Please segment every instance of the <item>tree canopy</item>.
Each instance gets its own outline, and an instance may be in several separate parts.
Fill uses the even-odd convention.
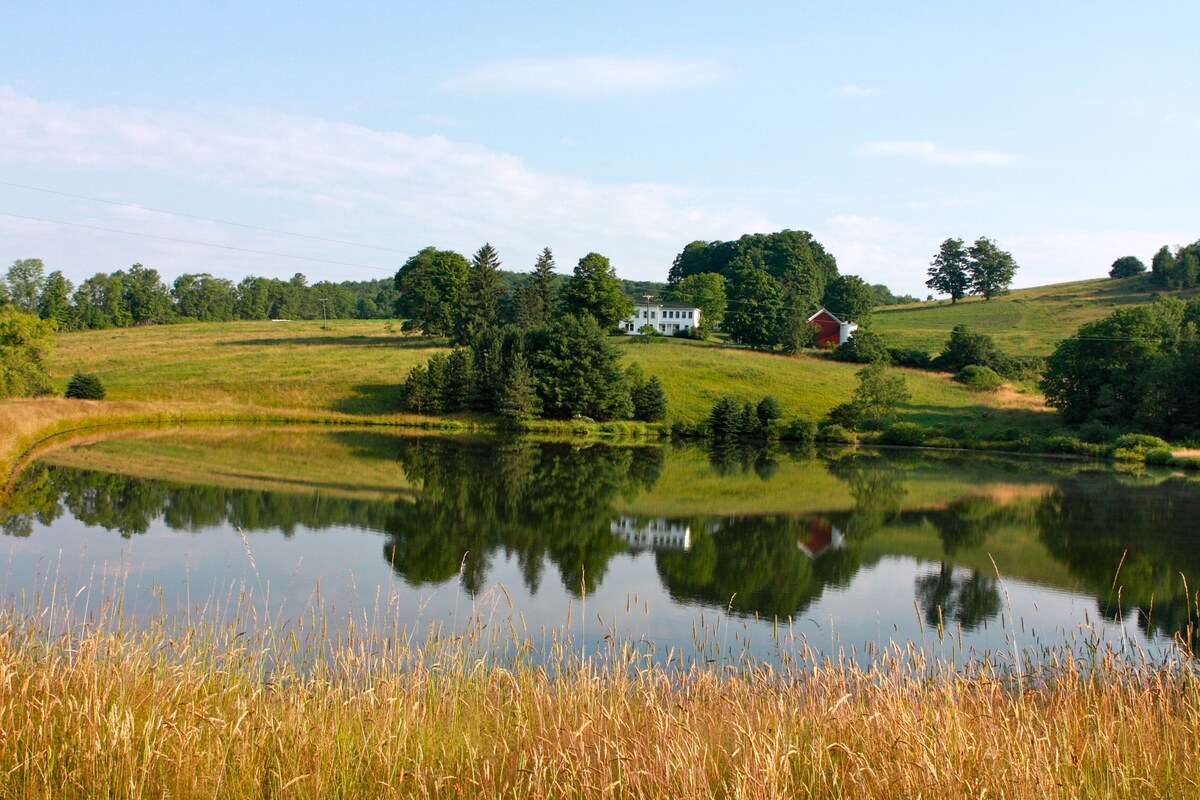
[[[440,251],[433,247],[426,247],[407,261],[395,275],[395,285],[399,295],[395,302],[396,315],[405,319],[405,328],[412,330],[420,330],[429,335],[438,336],[450,335],[463,308],[470,270],[470,265],[462,255],[452,251]]]
[[[1109,276],[1113,278],[1122,278],[1131,277],[1147,272],[1147,267],[1140,259],[1135,256],[1130,255],[1119,258],[1112,263]]]
[[[1093,421],[1121,426],[1135,423],[1147,430],[1169,436],[1178,433],[1188,436],[1200,426],[1200,300],[1184,301],[1173,298],[1160,298],[1153,305],[1121,308],[1108,317],[1081,326],[1076,334],[1060,343],[1049,358],[1041,384],[1049,405],[1058,409],[1069,422]]]
[[[968,272],[968,256],[962,239],[948,237],[941,245],[939,251],[934,257],[929,268],[926,286],[935,291],[950,296],[953,304],[966,295],[972,285]]]
[[[990,300],[993,296],[1007,292],[1017,269],[1017,264],[1010,253],[1000,250],[994,241],[985,237],[980,237],[968,250],[969,259],[968,268],[971,284],[971,289],[974,293],[983,295],[986,300]]]
[[[593,317],[604,331],[615,330],[621,322],[633,313],[635,302],[622,291],[621,284],[609,259],[593,251],[581,258],[575,267],[573,277],[559,292],[561,307],[566,314],[579,315],[587,314]]]

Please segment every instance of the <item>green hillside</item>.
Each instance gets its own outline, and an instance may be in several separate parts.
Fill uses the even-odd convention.
[[[444,347],[444,341],[395,333],[395,326],[383,321],[338,321],[325,328],[318,322],[269,323],[265,322],[201,323],[60,334],[49,367],[60,390],[75,370],[99,374],[112,401],[181,402],[342,413],[354,416],[387,416],[398,412],[398,387],[410,369]],[[618,342],[626,363],[638,362],[647,373],[659,375],[668,398],[670,418],[696,421],[706,417],[715,399],[727,393],[742,401],[756,401],[768,393],[779,399],[789,417],[819,418],[854,392],[858,367],[814,356],[790,357],[673,339],[649,340],[627,336]],[[1038,397],[1008,393],[997,395],[973,393],[941,374],[904,370],[912,398],[901,410],[902,417],[926,424],[987,425],[1037,430],[1055,426],[1054,415],[1042,409]]]
[[[1047,356],[1058,342],[1074,333],[1080,325],[1108,316],[1118,307],[1152,302],[1155,297],[1165,293],[1146,275],[1122,279],[1097,279],[1017,290],[989,301],[976,297],[964,299],[953,305],[948,300],[878,309],[873,314],[872,325],[892,347],[922,348],[936,354],[940,351],[954,326],[963,324],[975,331],[992,335],[1005,351],[1013,355]],[[1198,294],[1193,290],[1171,294],[1187,298]]]

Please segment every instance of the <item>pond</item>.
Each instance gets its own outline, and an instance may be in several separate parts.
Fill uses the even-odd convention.
[[[1191,588],[1200,577],[1200,482],[1180,475],[1088,463],[972,454],[854,450],[823,452],[752,448],[720,451],[666,445],[407,435],[372,430],[188,428],[128,434],[52,451],[25,471],[0,512],[0,598],[10,606],[65,608],[84,619],[115,598],[129,619],[247,616],[257,620],[298,620],[317,612],[329,624],[378,629],[381,636],[474,628],[569,640],[587,652],[620,642],[658,660],[788,659],[801,649],[828,658],[870,659],[889,646],[912,647],[951,661],[1020,653],[1023,660],[1065,645],[1083,654],[1097,645],[1158,658],[1193,638]]]

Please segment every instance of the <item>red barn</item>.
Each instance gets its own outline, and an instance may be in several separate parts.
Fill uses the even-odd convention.
[[[808,319],[809,323],[817,326],[818,330],[817,341],[817,346],[822,349],[836,347],[849,339],[858,327],[855,323],[840,320],[827,309],[823,308]]]

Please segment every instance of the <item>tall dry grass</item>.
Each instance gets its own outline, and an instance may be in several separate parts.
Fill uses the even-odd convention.
[[[671,662],[657,667],[614,637],[608,652],[583,655],[569,640],[526,635],[512,620],[481,615],[465,634],[432,627],[426,635],[388,629],[377,620],[341,620],[316,612],[300,620],[279,621],[252,603],[206,609],[206,622],[160,617],[133,624],[125,619],[119,594],[98,610],[78,614],[78,595],[39,600],[27,612],[11,605],[0,616],[0,796],[28,798],[163,797],[612,797],[616,798],[971,797],[1194,797],[1200,772],[1200,679],[1187,657],[1161,663],[1119,658],[1097,646],[1084,663],[1070,650],[1043,655],[1038,673],[1021,675],[986,661],[955,667],[929,660],[919,648],[888,646],[868,666],[830,662],[804,650],[787,666]]]

